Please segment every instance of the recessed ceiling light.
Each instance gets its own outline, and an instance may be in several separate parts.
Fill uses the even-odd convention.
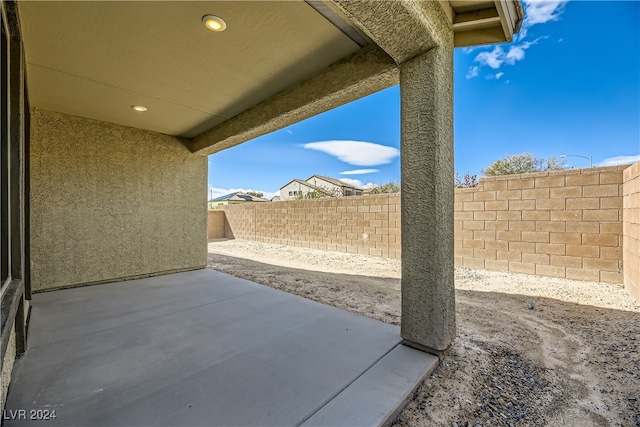
[[[136,111],[140,112],[144,112],[148,110],[146,107],[139,105],[133,105],[130,107]]]
[[[210,30],[217,32],[221,32],[226,29],[226,25],[225,21],[221,18],[214,15],[205,15],[202,19],[203,24]]]

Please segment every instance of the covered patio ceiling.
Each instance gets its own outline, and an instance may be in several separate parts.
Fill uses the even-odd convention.
[[[398,82],[396,65],[429,48],[423,41],[424,28],[416,11],[421,2],[385,2],[372,6],[356,2],[310,0],[306,1],[253,2],[223,1],[211,2],[193,1],[133,2],[124,1],[42,2],[19,2],[18,9],[26,56],[29,99],[32,107],[183,137],[188,148],[205,154],[232,146],[254,136],[255,132],[209,148],[231,134],[257,125],[252,113],[264,121],[272,114],[286,114],[298,104],[331,92],[344,91],[365,80],[366,84],[349,95],[355,99]],[[509,41],[523,16],[519,2],[502,0],[453,0],[439,2],[454,30],[456,47]],[[212,32],[202,24],[202,16],[212,14],[222,17],[228,26],[224,32]],[[336,106],[336,102],[323,101],[316,107],[290,119],[298,120]],[[289,99],[287,108],[267,102],[279,93]],[[408,52],[400,51],[393,40],[412,38]],[[133,111],[133,104],[147,107],[145,112]],[[229,123],[243,113],[250,118]],[[385,25],[388,36],[381,36],[380,24]],[[383,76],[371,82],[362,77]]]

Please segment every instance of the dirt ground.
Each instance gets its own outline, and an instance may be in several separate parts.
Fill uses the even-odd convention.
[[[585,282],[537,276],[456,268],[457,337],[450,351],[431,376],[418,388],[412,400],[395,421],[400,426],[640,426],[640,307],[621,285]],[[324,251],[238,240],[209,241],[209,266],[213,269],[396,325],[400,323],[400,261],[367,256]]]

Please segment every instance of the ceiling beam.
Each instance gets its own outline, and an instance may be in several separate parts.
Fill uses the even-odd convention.
[[[500,18],[505,37],[508,42],[512,41],[514,34],[517,34],[520,30],[524,17],[524,11],[522,5],[519,0],[518,1],[504,0],[495,0],[495,6]]]
[[[369,42],[354,26],[350,25],[339,12],[339,11],[331,7],[326,1],[320,0],[305,0],[306,3],[319,13],[340,30],[355,43],[362,47],[366,46]]]
[[[385,1],[372,1],[332,0],[333,4],[337,7],[381,48],[399,64],[430,50],[443,42],[440,38],[440,34],[444,34],[442,26],[451,26],[451,21],[441,3],[433,1],[407,0]]]
[[[438,34],[443,34],[440,27],[447,24],[452,26],[455,34],[454,43],[455,47],[509,42],[520,29],[524,14],[520,0],[468,1],[447,1],[411,0],[377,1],[331,0],[331,7],[338,9],[363,32],[384,50],[399,64],[404,62],[429,50],[439,43]]]
[[[454,31],[463,31],[478,28],[484,28],[494,26],[501,26],[501,21],[498,12],[494,7],[489,9],[484,9],[476,11],[457,14],[453,21],[453,25]]]
[[[521,4],[519,0],[495,0],[494,4],[496,8],[489,8],[457,14],[454,19],[454,42],[455,46],[466,46],[483,45],[497,43],[503,43],[512,41],[514,34],[519,33],[524,16],[524,12]]]
[[[491,44],[504,43],[505,39],[504,31],[501,26],[497,26],[493,27],[475,29],[471,31],[462,31],[454,33],[454,40],[455,46],[474,46]]]
[[[375,45],[369,45],[350,56],[334,64],[312,77],[289,88],[236,116],[197,136],[191,141],[184,141],[185,145],[193,152],[202,155],[209,155],[295,123],[398,83],[399,79],[399,71],[394,61],[383,51]]]

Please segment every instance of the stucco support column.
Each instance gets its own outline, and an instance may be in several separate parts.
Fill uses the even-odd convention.
[[[455,338],[454,259],[453,102],[453,36],[450,30],[442,39],[438,46],[402,64],[400,72],[401,102],[401,124],[402,278],[401,292],[402,298],[401,332],[406,344],[439,355],[446,351]]]

